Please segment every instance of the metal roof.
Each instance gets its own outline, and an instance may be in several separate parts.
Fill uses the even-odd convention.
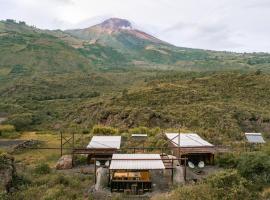
[[[147,134],[132,134],[132,137],[147,137]]]
[[[113,154],[110,166],[110,169],[115,170],[125,169],[132,170],[148,170],[161,169],[165,169],[165,167],[161,158],[159,154]]]
[[[265,143],[265,140],[263,138],[261,133],[245,133],[245,135],[249,143]]]
[[[213,147],[215,146],[211,144],[205,140],[201,138],[198,134],[194,133],[180,133],[180,147]],[[179,140],[178,142],[179,137],[179,133],[165,133],[167,138],[172,141],[170,142],[179,148]]]
[[[121,141],[121,136],[93,136],[90,142],[87,147],[88,148],[109,148],[120,149]]]

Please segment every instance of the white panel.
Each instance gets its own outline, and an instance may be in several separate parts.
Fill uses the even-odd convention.
[[[208,142],[200,137],[198,134],[194,133],[180,133],[180,147],[205,147],[205,146],[209,147],[213,147],[213,145]],[[166,133],[167,138],[172,141],[172,142],[175,146],[179,146],[179,137],[178,139],[179,133]]]
[[[113,170],[119,169],[138,170],[142,170],[161,169],[165,169],[165,167],[161,158],[159,154],[113,154],[112,160],[111,162],[110,169],[115,169]],[[123,160],[125,159],[137,159],[135,160]],[[122,160],[113,160],[115,159],[124,159]],[[156,160],[151,160],[152,159],[158,159]],[[150,160],[146,160],[149,159],[151,159]]]
[[[111,148],[120,149],[121,141],[121,136],[93,136],[90,142],[87,147],[88,148]]]
[[[249,143],[265,143],[264,139],[263,138],[261,133],[245,133],[247,139]]]

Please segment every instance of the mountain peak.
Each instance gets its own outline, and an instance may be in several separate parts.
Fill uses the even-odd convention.
[[[124,29],[132,29],[132,25],[131,24],[128,20],[124,19],[116,18],[112,18],[108,19],[103,22],[98,26],[101,26],[103,28],[115,30]]]

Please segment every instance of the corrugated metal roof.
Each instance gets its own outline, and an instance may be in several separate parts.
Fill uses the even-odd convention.
[[[165,167],[161,158],[159,154],[113,154],[112,159],[110,166],[110,169],[117,170],[121,169],[136,170],[141,170],[146,169],[144,170],[161,169],[165,169]],[[137,159],[135,160],[123,160],[125,159]],[[122,160],[113,160],[115,159],[124,159]],[[156,160],[151,160],[152,159],[158,159]],[[151,159],[150,160],[146,160],[149,159]]]
[[[198,134],[194,133],[180,133],[180,143],[180,147],[213,147],[213,145],[208,142],[200,137]],[[166,133],[167,138],[172,141],[170,142],[176,146],[179,146],[179,144],[178,137],[179,133]]]
[[[88,148],[111,148],[120,149],[121,141],[121,136],[93,136],[90,142],[87,147]]]
[[[265,140],[263,138],[261,133],[245,133],[247,139],[249,143],[265,143]]]

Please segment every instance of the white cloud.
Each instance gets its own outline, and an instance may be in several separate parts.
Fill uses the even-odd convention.
[[[1,19],[12,18],[18,20],[23,20],[30,24],[42,28],[57,29],[84,28],[99,22],[109,17],[116,17],[125,18],[136,24],[136,26],[164,40],[179,46],[219,50],[244,51],[265,51],[270,52],[270,27],[268,26],[270,17],[270,0],[206,0],[202,1],[196,0],[105,0],[45,0],[41,1],[33,0],[0,0],[1,9],[0,16]]]

